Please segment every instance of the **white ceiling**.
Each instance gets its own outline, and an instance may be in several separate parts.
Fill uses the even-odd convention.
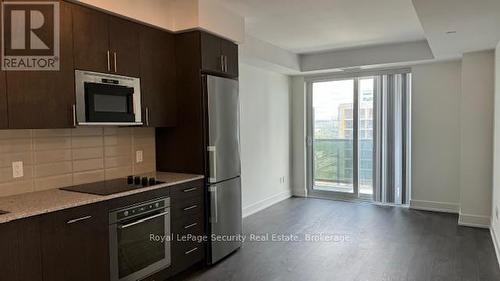
[[[500,0],[413,0],[413,4],[424,29],[427,39],[435,57],[440,59],[460,57],[466,52],[493,49],[500,40]],[[452,34],[447,34],[446,31],[457,31]]]
[[[297,53],[305,53],[391,43],[415,41],[425,39],[425,35],[410,0],[219,0],[220,3],[229,9],[245,17],[246,32],[250,35],[292,52]]]

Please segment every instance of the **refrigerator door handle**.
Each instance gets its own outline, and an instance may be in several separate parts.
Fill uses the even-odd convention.
[[[215,183],[216,181],[216,174],[217,176],[216,169],[217,164],[216,157],[216,146],[208,146],[207,149],[209,156],[209,162],[210,160],[209,169],[209,182],[211,183]]]
[[[217,190],[217,186],[212,186],[210,187],[211,201],[211,217],[210,219],[211,223],[217,223],[218,219],[218,201]]]

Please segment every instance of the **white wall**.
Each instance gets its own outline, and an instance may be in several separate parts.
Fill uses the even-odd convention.
[[[495,87],[494,108],[495,106],[494,115],[494,151],[493,158],[494,156],[493,169],[493,185],[492,208],[492,213],[491,220],[493,236],[498,255],[499,244],[500,240],[500,221],[499,219],[500,213],[497,216],[497,212],[500,212],[500,143],[500,41],[495,52]]]
[[[244,41],[245,32],[244,25],[245,27],[244,18],[220,5],[216,0],[148,0],[145,6],[145,1],[131,0],[72,0],[78,2],[104,10],[139,21],[165,29],[176,32],[196,28],[203,29],[236,42],[240,43]]]
[[[410,205],[414,208],[454,212],[458,212],[459,199],[460,121],[461,66],[460,61],[442,62],[412,66],[412,189]]]
[[[284,75],[245,64],[240,64],[240,89],[241,133],[242,193],[243,216],[246,216],[291,196],[290,181],[290,85],[289,77]],[[279,181],[284,176],[284,182]]]
[[[494,87],[494,51],[483,51],[479,52],[465,53],[462,60],[462,87],[461,110],[461,135],[460,142],[461,146],[460,153],[460,210],[459,223],[465,225],[490,227],[491,210],[493,145]]]

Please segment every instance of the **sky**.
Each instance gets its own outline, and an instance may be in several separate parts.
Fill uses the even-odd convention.
[[[338,106],[341,104],[353,102],[354,80],[352,78],[347,80],[341,80],[321,82],[317,82],[313,83],[313,105],[316,120],[338,120]],[[368,92],[373,90],[373,78],[361,79],[359,83],[359,89],[361,93]],[[363,102],[361,98],[359,102]]]

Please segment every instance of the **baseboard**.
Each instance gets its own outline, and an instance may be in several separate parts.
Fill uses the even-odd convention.
[[[490,228],[490,220],[491,220],[489,216],[483,216],[467,214],[463,213],[459,213],[459,216],[458,225],[471,227],[484,228]]]
[[[264,209],[269,207],[279,202],[289,198],[293,196],[292,195],[291,191],[284,191],[262,200],[252,204],[243,208],[242,212],[243,218],[244,218]]]
[[[424,200],[415,200],[411,199],[410,202],[410,209],[422,210],[427,211],[441,212],[457,214],[459,213],[459,208],[458,204],[449,202],[426,201]]]
[[[492,240],[493,242],[496,255],[499,266],[500,268],[500,252],[499,245],[496,234],[494,230],[493,226],[490,227],[490,231],[492,238]]]

